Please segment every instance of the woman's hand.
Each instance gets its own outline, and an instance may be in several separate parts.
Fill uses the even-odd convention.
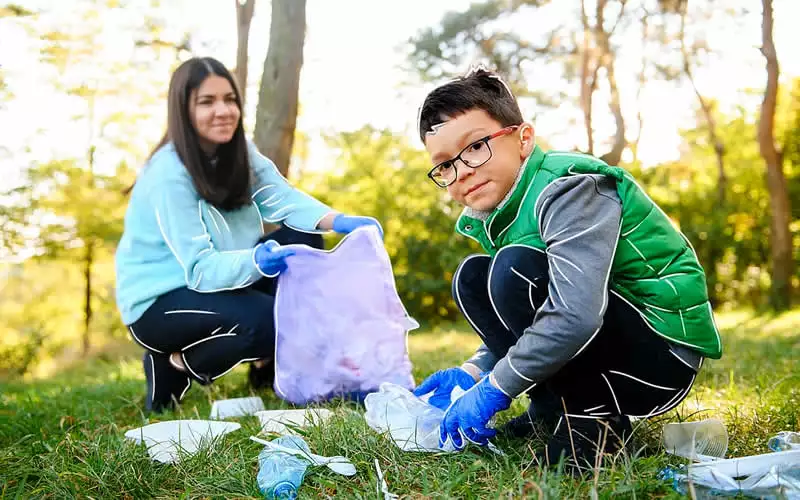
[[[334,218],[332,226],[333,231],[342,234],[348,234],[358,228],[366,226],[373,226],[377,228],[382,239],[383,237],[383,231],[379,222],[375,219],[371,217],[357,216],[352,216],[340,214]]]
[[[319,229],[326,230],[331,230],[340,234],[348,234],[358,228],[365,226],[373,226],[377,228],[382,239],[384,235],[383,230],[379,222],[373,217],[347,215],[339,213],[330,213],[323,218],[318,224]]]
[[[269,240],[256,246],[254,252],[254,260],[257,267],[264,276],[271,278],[275,277],[288,267],[285,261],[286,257],[296,254],[294,250],[281,247],[275,240]]]

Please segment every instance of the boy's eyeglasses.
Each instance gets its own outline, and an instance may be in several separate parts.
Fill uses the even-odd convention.
[[[456,162],[460,160],[465,166],[472,168],[477,168],[489,161],[492,156],[492,152],[488,142],[492,139],[507,135],[519,128],[519,125],[512,125],[504,128],[490,135],[484,137],[468,145],[455,157],[449,160],[439,163],[428,172],[428,177],[439,187],[445,188],[454,183],[458,177]]]

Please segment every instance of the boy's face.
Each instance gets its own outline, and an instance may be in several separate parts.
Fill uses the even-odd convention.
[[[515,182],[519,169],[534,147],[533,127],[526,123],[510,133],[493,138],[483,145],[477,144],[475,148],[488,146],[491,151],[491,158],[485,163],[476,168],[467,167],[461,160],[454,163],[457,174],[455,181],[446,188],[452,198],[463,205],[479,211],[491,211],[497,207]],[[503,129],[502,125],[491,117],[484,110],[474,109],[448,120],[441,125],[434,127],[435,132],[427,134],[425,144],[434,166],[453,159],[468,146]]]

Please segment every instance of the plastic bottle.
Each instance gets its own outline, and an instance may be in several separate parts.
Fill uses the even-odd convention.
[[[800,432],[783,431],[768,440],[768,447],[774,452],[796,449],[800,449]]]
[[[266,447],[258,454],[259,468],[257,479],[258,487],[266,499],[297,499],[297,492],[303,480],[310,461],[300,457]],[[283,436],[274,440],[273,442],[284,447],[298,449],[310,453],[309,447],[300,436]]]

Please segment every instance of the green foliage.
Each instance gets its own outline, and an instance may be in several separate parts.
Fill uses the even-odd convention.
[[[77,110],[71,115],[72,141],[79,146],[68,153],[54,153],[38,146],[36,153],[24,150],[26,145],[15,145],[9,155],[27,153],[43,160],[29,162],[20,186],[0,192],[0,256],[15,263],[11,277],[2,277],[2,297],[13,297],[3,312],[5,334],[0,345],[0,370],[21,373],[34,369],[29,359],[35,352],[39,362],[61,351],[68,353],[80,340],[77,333],[83,325],[83,346],[86,351],[91,343],[100,344],[118,334],[122,326],[115,308],[113,258],[114,248],[121,234],[126,201],[122,193],[135,176],[128,163],[139,162],[146,153],[140,145],[161,134],[146,124],[153,111],[149,107],[164,95],[170,62],[162,63],[148,44],[108,47],[110,30],[125,29],[135,41],[157,32],[158,2],[124,2],[124,7],[143,12],[143,23],[131,23],[119,16],[122,3],[114,0],[79,0],[66,9],[60,3],[49,5],[32,15],[13,19],[39,42],[39,69],[66,108]],[[150,56],[154,60],[146,73],[137,60]],[[49,273],[62,276],[58,286],[51,283]]]
[[[759,308],[767,306],[770,278],[769,259],[770,206],[764,166],[756,140],[756,118],[753,111],[741,109],[733,116],[719,116],[718,133],[726,147],[725,161],[727,178],[724,204],[720,203],[717,165],[712,145],[708,143],[707,129],[703,126],[683,132],[688,150],[679,161],[637,171],[638,177],[651,195],[673,219],[692,243],[707,273],[715,276],[711,285],[718,304],[730,306],[745,304]],[[784,92],[776,123],[785,139],[785,167],[793,210],[793,231],[795,242],[796,260],[800,258],[800,212],[797,207],[800,202],[800,157],[795,151],[800,139],[800,107]],[[797,95],[800,85],[798,80],[793,91]],[[800,274],[796,270],[795,281],[800,280]]]
[[[113,246],[121,237],[126,200],[122,192],[132,175],[129,168],[122,163],[113,175],[96,174],[75,160],[59,160],[34,167],[28,172],[26,189],[29,200],[29,210],[26,215],[26,226],[37,228],[36,240],[27,240],[43,251],[42,255],[50,258],[67,256],[90,243]]]
[[[21,5],[12,3],[0,6],[0,18],[11,17],[20,17],[31,16],[35,14],[34,12],[28,9]]]
[[[464,62],[475,59],[477,55],[506,77],[517,95],[525,95],[528,89],[524,69],[535,59],[545,57],[551,47],[537,44],[513,32],[486,28],[521,11],[547,4],[549,0],[489,0],[472,4],[465,10],[448,12],[436,26],[424,29],[411,40],[411,62],[413,67],[424,79],[436,81],[460,74],[464,69]]]
[[[426,176],[431,164],[426,153],[410,146],[405,138],[369,127],[329,138],[329,144],[337,150],[339,161],[331,172],[315,177],[308,173],[302,184],[337,210],[377,217],[385,230],[385,244],[393,265],[399,294],[412,315],[419,320],[437,321],[457,318],[457,310],[451,296],[450,285],[453,274],[460,260],[478,247],[469,240],[456,234],[454,228],[460,209],[447,201],[447,193],[434,185]]]

